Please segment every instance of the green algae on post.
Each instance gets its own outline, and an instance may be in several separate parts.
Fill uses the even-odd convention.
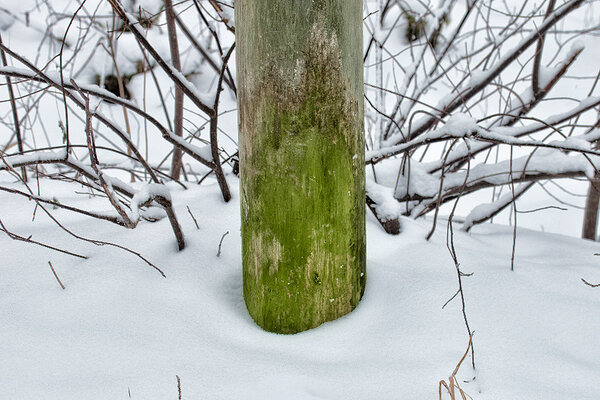
[[[291,2],[284,0],[236,1],[236,28],[240,123],[240,169],[244,295],[249,314],[265,330],[281,333],[294,333],[309,329],[349,313],[356,307],[364,291],[366,279],[362,42],[362,0],[302,0]]]

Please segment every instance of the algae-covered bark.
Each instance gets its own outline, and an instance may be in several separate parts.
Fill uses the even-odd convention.
[[[251,315],[263,329],[281,333],[293,333],[312,328],[350,312],[360,301],[366,281],[365,258],[365,217],[362,40],[362,0],[236,0],[237,69],[239,88],[241,206],[242,220],[242,246],[245,302]]]

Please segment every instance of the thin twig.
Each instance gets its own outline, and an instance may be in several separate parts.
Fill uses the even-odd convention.
[[[14,128],[17,141],[18,150],[21,155],[24,150],[20,124],[17,107],[16,103],[12,84],[10,76],[6,76],[7,85],[12,111],[13,120],[14,124]],[[2,49],[0,49],[0,54],[3,66],[8,67],[8,64],[5,51]],[[24,181],[27,182],[28,178],[26,169],[23,165],[21,168],[21,174]],[[0,33],[0,44],[2,44],[2,36]]]
[[[517,215],[518,215],[517,211],[516,202],[515,189],[513,175],[513,145],[510,148],[510,157],[509,161],[510,175],[510,185],[512,196],[512,206],[513,210],[514,220],[512,243],[511,264],[511,271],[514,271],[514,264],[516,248],[517,230]]]
[[[199,231],[200,229],[199,225],[196,219],[192,213],[189,207],[190,206],[186,206],[187,210],[194,222],[196,227]]]
[[[136,256],[142,260],[152,268],[159,272],[162,276],[166,278],[166,276],[163,271],[147,259],[140,253],[121,245],[115,243],[98,240],[90,239],[76,234],[67,228],[56,219],[53,214],[49,212],[45,206],[40,202],[36,201],[36,210],[38,208],[42,209],[49,218],[65,232],[77,239],[99,246],[110,246],[118,248]],[[19,179],[21,179],[19,174],[8,164],[0,152],[0,157],[4,162],[6,169]],[[88,258],[86,257],[39,243],[36,244],[82,258]],[[5,228],[3,229],[13,239],[33,242],[28,239],[23,238],[16,235],[13,238]],[[21,180],[24,185],[32,196],[32,199],[35,200],[33,192],[28,184]],[[35,176],[39,177],[39,173]],[[39,181],[38,183],[38,189],[39,187]],[[2,225],[1,220],[0,225]]]
[[[589,282],[582,278],[580,279],[584,282],[583,283],[591,287],[595,288],[600,287],[600,283],[598,284],[593,284]]]
[[[175,21],[176,15],[172,0],[164,0],[170,50],[173,67],[177,72],[181,73],[182,69]],[[180,87],[175,84],[175,98],[174,121],[174,134],[179,137],[183,137],[183,121],[184,99],[184,94]],[[183,163],[182,162],[183,153],[180,147],[175,146],[172,156],[171,175],[173,179],[178,180],[180,175]]]
[[[119,96],[122,98],[126,98],[125,89],[125,84],[118,65],[116,58],[117,57],[115,45],[115,40],[114,36],[116,20],[116,15],[113,11],[113,28],[110,32],[108,36],[108,40],[110,52],[110,56],[112,60],[119,91]],[[129,115],[126,107],[122,106],[122,110],[125,124],[126,131],[130,140],[132,136],[131,133],[131,128],[129,119]],[[131,179],[131,182],[135,182],[135,176],[132,172],[130,175]],[[131,154],[131,150],[132,149],[128,148],[128,154]],[[72,83],[74,82],[72,79]]]
[[[460,265],[454,244],[453,218],[456,210],[460,195],[458,196],[454,204],[448,219],[447,232],[447,242],[446,244],[455,266],[458,282],[458,289],[457,293],[460,294],[462,313],[465,324],[469,337],[471,338],[473,333],[469,324],[466,312],[466,305],[462,282],[462,276],[467,277],[472,275],[472,273],[468,274],[464,273],[460,270]],[[472,367],[475,369],[475,364],[474,347],[472,341],[470,341]],[[470,169],[470,164],[467,169],[467,173],[463,185],[463,190],[467,182]],[[456,293],[453,297],[456,297]]]
[[[235,43],[234,43],[222,60],[222,66],[219,77],[213,109],[214,113],[210,116],[210,142],[213,161],[215,165],[214,172],[222,192],[224,201],[227,202],[231,199],[230,191],[220,161],[220,154],[218,146],[218,119],[219,115],[218,111],[220,96],[226,69],[228,62],[235,48]]]
[[[26,238],[24,237],[9,231],[8,230],[3,223],[0,218],[0,226],[1,226],[0,230],[8,235],[12,239],[18,241],[22,241],[28,243],[35,244],[39,246],[63,253],[71,256],[83,259],[88,259],[88,257],[80,254],[42,243],[35,240],[31,239],[31,236]]]
[[[56,279],[63,290],[65,290],[65,287],[58,276],[51,262],[52,261],[48,261],[48,263]]]
[[[103,173],[98,166],[99,163],[95,146],[94,134],[92,121],[93,115],[90,109],[90,104],[89,97],[82,92],[73,79],[71,83],[79,93],[84,100],[84,108],[86,115],[86,121],[85,130],[91,166],[98,177],[98,180],[111,204],[119,214],[123,220],[124,226],[131,229],[135,228],[137,224],[137,221],[132,221],[126,211],[115,197]]]
[[[221,253],[221,247],[224,239],[229,233],[229,231],[228,231],[224,234],[223,234],[220,240],[218,247],[217,257],[220,257]]]

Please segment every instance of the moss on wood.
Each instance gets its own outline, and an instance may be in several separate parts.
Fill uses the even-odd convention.
[[[356,307],[363,293],[366,279],[365,256],[364,154],[361,52],[348,46],[361,47],[361,0],[297,1],[290,8],[305,6],[305,20],[298,22],[296,14],[288,14],[293,20],[287,29],[299,29],[297,36],[283,35],[290,38],[287,44],[296,46],[285,53],[279,41],[271,46],[255,43],[256,39],[267,40],[283,21],[270,21],[271,25],[253,26],[270,7],[283,8],[287,1],[254,0],[236,8],[238,47],[238,74],[244,75],[240,80],[240,160],[244,297],[251,316],[264,329],[280,333],[293,333],[312,328],[346,314]],[[351,18],[346,11],[338,13],[342,4],[358,14]],[[261,56],[261,50],[264,54],[262,65],[253,65]],[[346,51],[359,56],[351,60]],[[252,49],[243,48],[255,44]]]

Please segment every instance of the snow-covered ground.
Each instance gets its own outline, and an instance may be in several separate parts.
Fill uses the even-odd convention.
[[[166,279],[135,256],[114,248],[96,246],[71,239],[38,211],[32,224],[33,204],[1,193],[2,221],[12,232],[89,256],[83,260],[0,236],[2,259],[0,275],[0,399],[22,400],[45,399],[175,399],[178,395],[176,375],[180,376],[183,399],[435,399],[440,379],[447,380],[468,345],[458,297],[443,310],[442,306],[457,290],[456,270],[446,246],[446,221],[442,220],[430,242],[424,240],[432,221],[403,219],[403,231],[398,237],[385,234],[374,219],[368,218],[368,284],[362,303],[350,315],[307,332],[291,336],[266,333],[253,323],[243,303],[237,192],[229,204],[222,203],[216,184],[186,191],[173,188],[173,198],[190,247],[179,254],[167,220],[141,224],[134,232],[61,210],[51,210],[73,232],[94,239],[110,240],[140,252],[164,271]],[[474,333],[476,371],[465,361],[457,377],[464,390],[476,399],[598,399],[600,395],[600,290],[584,285],[580,278],[600,282],[600,244],[569,237],[518,229],[515,270],[511,273],[512,228],[485,224],[467,234],[455,228],[455,245],[462,271],[474,274],[463,279],[467,315]],[[65,198],[76,204],[92,200],[64,192]],[[47,262],[51,261],[66,290],[61,289]],[[221,257],[216,257],[220,237],[226,232]],[[201,229],[196,227],[185,206],[189,206]]]
[[[85,260],[14,240],[0,231],[0,400],[38,400],[178,399],[177,376],[181,379],[182,399],[418,399],[438,399],[438,381],[447,380],[467,348],[468,337],[463,319],[460,298],[441,308],[456,292],[458,283],[455,265],[446,246],[446,220],[441,217],[432,240],[426,241],[432,219],[402,219],[402,233],[398,236],[386,235],[367,210],[368,274],[366,294],[357,309],[345,317],[300,334],[288,336],[265,333],[250,319],[243,301],[239,225],[238,180],[227,170],[234,199],[225,205],[212,178],[186,191],[170,185],[172,198],[189,247],[179,253],[168,221],[142,222],[134,231],[49,206],[54,216],[75,234],[119,244],[138,252],[164,271],[166,279],[133,254],[108,245],[98,246],[72,238],[25,198],[0,192],[0,220],[10,232],[90,257]],[[534,213],[519,214],[514,271],[510,271],[513,235],[513,226],[484,224],[465,234],[456,224],[454,240],[461,271],[474,275],[462,278],[469,324],[473,330],[476,370],[470,368],[470,354],[457,374],[458,383],[476,400],[595,400],[600,399],[600,288],[587,287],[580,279],[600,284],[600,244],[557,234],[537,232],[526,228],[579,236],[586,181],[559,181],[561,188],[548,184],[543,188],[570,204],[569,209],[547,208]],[[36,8],[37,0],[0,1],[0,26],[4,43],[41,64],[56,54],[57,42],[48,48],[38,45],[46,24],[44,7]],[[30,185],[44,196],[95,211],[111,209],[107,200],[74,193],[80,187],[43,179]],[[598,36],[583,37],[587,47],[568,80],[552,94],[558,98],[589,89],[578,77],[595,75],[598,67]],[[62,98],[42,101],[39,111],[51,137],[47,144],[61,144]],[[538,186],[517,202],[521,212],[560,204]],[[83,83],[92,83],[94,74],[108,71],[111,59],[98,49],[92,63],[77,76]],[[233,112],[221,116],[220,127],[231,139],[221,136],[219,144],[235,152],[236,116]],[[149,159],[157,163],[171,148],[151,129]],[[465,216],[475,205],[491,201],[489,193],[476,193],[460,202],[456,215]],[[138,75],[128,85],[135,99],[144,98],[146,79]],[[25,132],[27,149],[37,139],[39,147],[47,145],[37,126]],[[145,144],[143,122],[134,119],[134,140],[141,150]],[[81,123],[71,116],[73,141],[86,144]],[[56,10],[73,13],[76,0],[51,0]],[[185,54],[183,67],[197,70],[201,59],[193,51]],[[152,34],[162,56],[169,56],[164,31]],[[215,83],[201,74],[192,78],[201,90],[211,91]],[[122,118],[122,109],[103,103],[103,111],[118,123]],[[159,98],[149,94],[148,111],[162,119]],[[0,185],[25,190],[7,174],[2,174]],[[70,19],[66,18],[51,29],[54,35],[61,38]],[[224,94],[221,111],[235,109],[235,98]],[[137,44],[123,35],[119,49],[137,49]],[[0,139],[3,145],[13,131],[1,124]],[[494,220],[506,224],[512,215],[509,209]],[[163,0],[143,0],[151,8],[158,10]],[[47,261],[51,262],[66,290],[61,289]],[[74,43],[80,31],[75,24],[68,39]],[[191,127],[205,122],[189,113]],[[10,117],[8,103],[1,103],[2,116]],[[111,162],[110,153],[100,153],[103,162]],[[5,86],[0,86],[1,99],[6,100]],[[158,80],[169,81],[157,68]],[[165,94],[170,110],[172,93]],[[198,230],[186,207],[198,221]],[[551,101],[546,107],[560,109]],[[584,15],[593,20],[594,11]],[[208,138],[204,127],[200,137]]]

